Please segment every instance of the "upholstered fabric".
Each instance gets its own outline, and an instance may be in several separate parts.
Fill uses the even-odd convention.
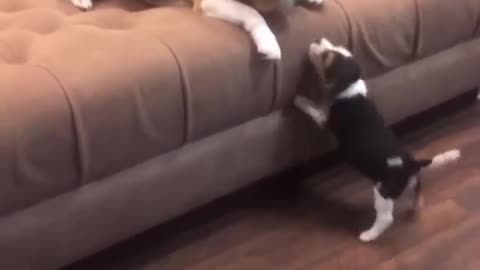
[[[447,1],[443,0],[327,0],[323,8],[314,10],[298,7],[281,14],[268,14],[266,18],[277,36],[283,51],[283,61],[275,63],[260,60],[248,35],[236,26],[195,14],[185,7],[152,8],[136,0],[98,0],[93,12],[83,13],[71,6],[68,0],[0,0],[0,7],[0,245],[0,269],[47,269],[56,268],[105,247],[254,181],[333,147],[325,136],[314,137],[313,126],[295,124],[303,117],[287,110],[302,78],[307,46],[312,39],[323,36],[351,48],[360,60],[374,99],[391,124],[478,85],[480,1],[474,0]],[[74,242],[75,248],[63,249]]]
[[[386,71],[420,58],[426,57],[464,41],[467,41],[479,35],[480,19],[480,1],[474,0],[451,1],[445,0],[404,0],[400,1],[386,0],[337,0],[344,10],[349,22],[350,45],[366,67],[365,73],[369,77],[378,75]]]
[[[236,26],[195,14],[188,8],[171,7],[146,9],[135,1],[98,1],[95,11],[84,13],[77,10],[66,1],[50,0],[41,1],[11,0],[0,2],[0,65],[9,72],[13,68],[23,67],[38,70],[53,88],[44,86],[27,74],[16,72],[15,77],[5,76],[0,79],[4,93],[3,106],[20,110],[28,116],[12,118],[15,128],[5,129],[5,136],[15,139],[0,141],[0,153],[8,165],[0,173],[5,178],[0,183],[0,213],[4,214],[32,203],[105,177],[186,144],[267,114],[276,108],[285,105],[293,94],[301,71],[304,49],[310,40],[321,33],[321,29],[337,25],[346,26],[345,21],[336,19],[343,14],[334,1],[323,10],[310,11],[300,8],[288,17],[296,21],[275,30],[286,33],[298,27],[290,42],[283,41],[286,53],[284,63],[273,63],[260,60],[248,35]],[[35,102],[22,96],[27,92],[39,95]],[[12,119],[11,111],[2,111],[1,119]],[[52,156],[61,161],[54,162]]]

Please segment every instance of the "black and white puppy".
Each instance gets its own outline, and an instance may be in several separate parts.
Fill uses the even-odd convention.
[[[421,183],[418,175],[422,168],[441,165],[455,160],[460,157],[460,151],[456,149],[438,155],[431,159],[418,160],[402,146],[392,130],[388,126],[372,101],[367,98],[367,88],[365,83],[361,78],[361,69],[359,64],[348,50],[340,46],[334,46],[326,38],[311,44],[309,48],[309,58],[318,82],[323,82],[315,86],[315,91],[322,91],[323,99],[315,100],[300,96],[296,97],[295,104],[319,125],[327,125],[337,138],[340,152],[349,163],[367,177],[373,181],[374,206],[376,211],[376,218],[371,228],[361,233],[359,237],[361,241],[368,242],[377,239],[393,222],[394,200],[405,194],[411,203],[414,209],[421,205],[422,199],[420,192]]]

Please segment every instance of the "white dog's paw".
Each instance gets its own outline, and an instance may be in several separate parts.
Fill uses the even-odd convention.
[[[265,25],[261,25],[254,28],[251,32],[252,37],[257,48],[257,52],[262,55],[265,59],[270,60],[277,60],[281,59],[281,50],[276,38],[269,28]]]
[[[321,5],[326,1],[324,0],[307,0],[308,2],[309,3],[315,5]]]
[[[93,4],[92,0],[71,0],[71,3],[75,6],[83,10],[89,10],[93,8]]]
[[[379,235],[375,231],[371,230],[367,230],[367,231],[362,232],[359,237],[360,241],[365,242],[371,242],[377,239]]]

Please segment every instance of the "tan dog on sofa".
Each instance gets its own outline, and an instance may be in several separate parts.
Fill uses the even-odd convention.
[[[257,48],[258,53],[268,60],[275,60],[281,58],[281,50],[276,38],[265,21],[260,12],[267,12],[286,7],[292,6],[298,2],[303,0],[187,0],[193,2],[193,9],[207,16],[224,20],[240,26],[250,34]],[[90,10],[93,6],[93,0],[70,0],[72,4],[84,10]],[[320,5],[326,0],[305,0],[307,4]],[[159,2],[161,0],[143,0],[151,3],[155,1]]]

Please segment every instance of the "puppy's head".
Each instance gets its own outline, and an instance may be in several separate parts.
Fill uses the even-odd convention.
[[[352,84],[361,78],[361,67],[348,50],[340,46],[333,46],[326,38],[320,39],[322,40],[311,42],[309,49],[309,59],[314,69],[319,82],[322,82],[324,87],[317,87],[317,89],[325,91],[328,97],[332,97],[337,95],[348,88]]]

